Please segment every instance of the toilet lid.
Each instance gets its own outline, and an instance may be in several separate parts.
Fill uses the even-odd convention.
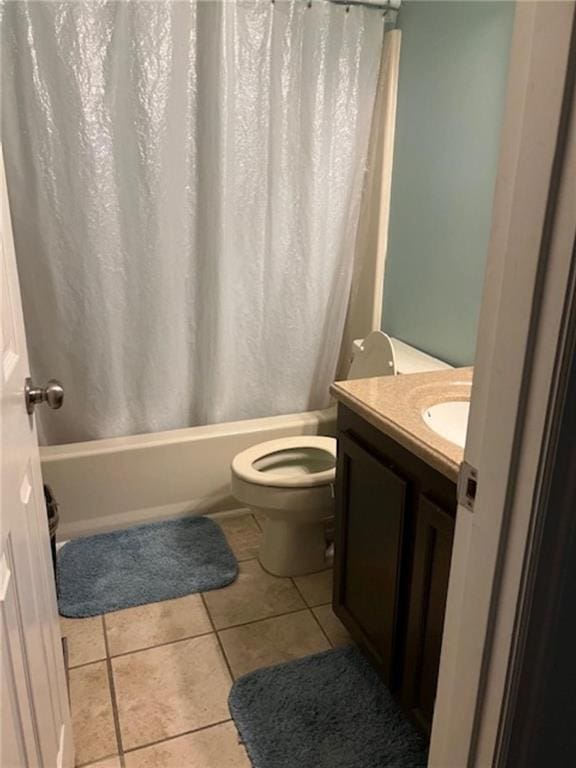
[[[354,356],[347,376],[348,380],[394,375],[396,371],[396,363],[394,349],[390,337],[382,331],[373,331],[366,336],[362,342],[361,346]]]
[[[274,487],[306,488],[334,483],[337,443],[335,438],[316,436],[297,436],[264,442],[247,449],[236,455],[232,462],[232,470],[235,475],[244,480],[255,484]]]

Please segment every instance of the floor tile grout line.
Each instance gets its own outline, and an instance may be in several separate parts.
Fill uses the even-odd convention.
[[[215,632],[211,629],[210,631],[202,632],[198,634],[176,638],[152,645],[137,648],[108,656],[111,660],[146,651],[185,641],[208,636]],[[73,668],[83,667],[96,662],[97,661],[86,663]]]
[[[96,658],[86,662],[82,662],[81,664],[76,664],[73,666],[68,666],[68,670],[70,671],[83,668],[106,661],[108,657],[105,656],[98,658]]]
[[[310,609],[314,620],[320,629],[322,633],[326,639],[328,643],[331,648],[337,648],[331,640],[315,613],[313,608]]]
[[[80,763],[74,765],[74,768],[91,768],[96,765],[96,766],[101,762],[107,761],[113,759],[111,758],[120,757],[116,751],[115,753],[111,753],[102,757],[97,758],[96,761],[92,760],[88,762]]]
[[[145,749],[172,741],[182,737],[187,736],[213,728],[233,721],[231,717],[230,718],[212,723],[192,729],[161,739],[151,742],[139,745],[125,750],[123,754],[129,754],[139,750]]]
[[[314,620],[320,629],[322,634],[325,638],[331,648],[335,647],[328,636],[314,612],[314,608],[319,606],[310,606],[306,603],[311,614]],[[296,589],[301,596],[303,600],[305,600],[303,595],[296,582],[294,577],[290,577]],[[330,603],[326,603],[325,605]]]
[[[327,605],[330,601],[325,603],[313,604],[309,603],[304,594],[298,585],[296,581],[296,577],[289,577],[305,605],[305,606],[311,610],[322,605]],[[325,570],[330,570],[329,568]],[[322,573],[323,571],[318,572]]]
[[[283,617],[306,611],[312,609],[305,604],[302,607],[283,612],[262,617],[258,619],[254,619],[243,623],[226,626],[219,629],[215,629],[216,633],[225,632],[229,630],[236,629],[261,622]]]
[[[115,686],[112,665],[112,660],[110,656],[105,617],[105,614],[102,614],[102,623],[106,655],[106,661],[110,691],[112,703],[112,710],[120,763],[121,768],[125,768],[125,763],[119,714]]]
[[[200,593],[200,595],[211,625],[213,629],[217,642],[225,662],[227,668],[231,678],[233,685],[236,679],[236,678],[232,671],[230,664],[223,645],[215,626],[209,611],[208,607],[204,598],[204,593]]]
[[[204,593],[200,593],[201,598],[210,622],[214,629],[214,633],[223,658],[230,675],[232,683],[230,691],[228,695],[227,704],[229,699],[230,693],[237,679],[233,672],[228,658],[222,642],[217,630],[216,630],[206,602],[204,598]],[[237,738],[241,743],[241,737],[235,722],[232,717],[232,714],[228,704],[228,709],[237,734]]]
[[[138,751],[176,740],[180,738],[211,729],[231,722],[235,726],[234,719],[231,717],[224,720],[217,721],[197,728],[188,730],[168,737],[125,749],[122,756]],[[121,757],[117,752],[98,758],[95,762],[93,760],[79,764],[74,768],[88,768],[102,761],[108,760],[114,757]]]
[[[216,629],[203,598],[202,600],[203,604],[208,615],[208,619],[212,628],[209,631],[170,640],[152,645],[134,649],[120,653],[96,659],[69,667],[70,670],[75,669],[79,669],[105,661],[109,658],[112,660],[182,642],[208,636],[229,630],[251,625],[256,624],[260,622],[283,617],[309,610],[313,612],[314,608],[330,605],[330,603],[324,603],[317,605],[311,607],[305,604],[299,608],[255,619],[239,624],[235,624]],[[195,593],[201,596],[205,593]]]
[[[263,526],[262,526],[257,518],[254,514],[249,512],[249,516],[252,518],[261,534],[265,533],[264,532]]]

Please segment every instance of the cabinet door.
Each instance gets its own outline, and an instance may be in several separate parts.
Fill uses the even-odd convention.
[[[411,710],[426,731],[430,732],[434,708],[450,567],[454,527],[454,518],[423,495],[419,500],[412,575],[404,673],[402,687],[402,699],[405,706]]]
[[[353,636],[371,654],[389,687],[396,685],[393,676],[396,635],[406,488],[405,482],[388,467],[346,435],[341,434],[338,448],[337,503],[335,534],[335,580],[334,609]]]

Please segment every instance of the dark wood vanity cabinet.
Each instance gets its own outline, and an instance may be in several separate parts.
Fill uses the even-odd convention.
[[[336,494],[334,609],[353,637],[371,658],[386,684],[424,732],[429,732],[433,714],[449,573],[456,506],[455,484],[340,403],[338,421],[338,456]]]
[[[343,433],[339,440],[339,454],[337,498],[344,498],[338,517],[336,538],[335,579],[339,612],[354,635],[361,640],[377,663],[388,686],[392,688],[394,684],[394,665],[398,611],[400,603],[401,564],[406,496],[406,482],[352,438]],[[355,514],[356,510],[362,510],[362,514]]]

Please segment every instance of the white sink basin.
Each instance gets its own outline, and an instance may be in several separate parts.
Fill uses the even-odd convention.
[[[470,401],[450,401],[436,404],[427,408],[422,411],[422,417],[427,426],[439,435],[462,448],[464,448],[467,431]]]

